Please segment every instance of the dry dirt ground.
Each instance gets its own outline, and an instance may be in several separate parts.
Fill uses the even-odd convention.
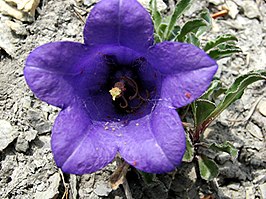
[[[61,198],[67,188],[69,198],[93,199],[104,198],[111,198],[120,199],[125,198],[123,187],[113,192],[109,187],[108,182],[109,177],[116,168],[115,162],[98,172],[82,176],[68,175],[61,175],[53,160],[50,147],[51,126],[60,109],[39,101],[28,88],[23,77],[23,68],[26,57],[34,48],[48,42],[66,40],[82,42],[82,31],[84,22],[77,15],[74,11],[81,13],[81,18],[85,19],[91,2],[88,0],[77,4],[73,7],[73,1],[42,0],[38,6],[35,21],[23,23],[6,16],[0,15],[0,39],[7,45],[0,52],[0,170],[0,198],[25,199],[31,198],[44,199]],[[265,82],[259,82],[247,88],[243,97],[220,116],[207,132],[206,137],[210,142],[215,141],[221,143],[228,140],[232,142],[239,151],[239,155],[236,160],[223,153],[208,155],[219,163],[221,173],[217,179],[210,183],[196,178],[195,165],[185,163],[177,169],[176,174],[158,175],[155,181],[147,186],[133,169],[128,173],[129,186],[135,199],[146,198],[162,199],[171,198],[200,198],[205,195],[206,199],[212,196],[216,198],[232,198],[243,199],[266,198],[266,150],[265,146],[266,120],[265,110],[266,106]],[[222,79],[225,85],[230,85],[239,74],[243,74],[251,70],[266,68],[266,3],[262,0],[226,0],[227,5],[232,11],[229,16],[216,19],[213,25],[213,30],[202,39],[209,39],[223,33],[230,33],[236,35],[239,39],[239,45],[244,52],[219,61],[219,70],[216,76]],[[192,18],[205,7],[209,8],[211,12],[216,12],[218,7],[223,4],[224,0],[212,0],[208,1],[197,1],[187,13],[184,18]],[[14,21],[17,25],[12,31],[5,25],[8,20]],[[173,1],[166,1],[169,9],[173,5]]]

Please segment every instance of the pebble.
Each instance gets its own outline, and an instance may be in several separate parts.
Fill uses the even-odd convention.
[[[99,196],[108,196],[109,194],[112,190],[108,185],[107,183],[102,181],[103,182],[99,182],[99,183],[96,187],[94,191],[94,193],[98,195]]]
[[[227,153],[225,152],[223,152],[219,154],[216,158],[216,159],[219,164],[224,164],[226,161],[230,160],[231,156]]]
[[[50,132],[52,128],[52,124],[51,126],[50,122],[43,122],[41,123],[36,125],[36,130],[38,131],[38,135],[40,135]]]
[[[224,3],[224,0],[209,0],[209,2],[215,5],[220,5]]]
[[[245,0],[244,2],[243,0],[242,7],[244,10],[244,14],[250,19],[256,18],[260,18],[261,17],[260,14],[258,7],[255,1],[251,0]]]
[[[258,108],[259,112],[265,117],[266,117],[266,98],[265,98],[259,103]]]
[[[18,134],[18,132],[14,130],[10,123],[8,121],[4,120],[0,120],[0,151],[4,150],[11,142],[13,142],[14,139],[17,138]]]
[[[16,151],[21,152],[26,152],[29,147],[29,144],[27,140],[26,141],[24,136],[19,136],[16,142],[15,147]]]
[[[226,5],[227,5],[229,9],[229,13],[228,13],[231,18],[235,19],[239,12],[237,4],[233,1],[232,0],[228,0],[227,2],[226,0]]]
[[[47,190],[43,192],[36,192],[35,197],[35,198],[42,199],[50,199],[57,198],[59,193],[58,188],[60,184],[60,177],[59,173],[55,173],[54,175],[50,177],[48,181],[50,182],[50,184]]]
[[[255,137],[261,141],[263,141],[263,135],[260,128],[258,126],[251,122],[249,122],[246,128],[247,128],[248,132],[254,137]]]
[[[261,193],[262,199],[265,199],[266,197],[266,183],[259,185],[259,188]]]

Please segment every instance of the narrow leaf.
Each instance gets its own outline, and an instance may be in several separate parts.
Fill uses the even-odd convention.
[[[214,143],[209,146],[209,148],[217,151],[221,151],[229,153],[229,154],[235,158],[238,156],[238,151],[231,143],[227,141],[228,142],[226,142],[222,144],[218,144]]]
[[[266,71],[260,70],[258,71],[252,71],[249,73],[238,77],[228,90],[226,91],[225,96],[222,101],[218,104],[215,110],[210,114],[209,118],[214,118],[216,117],[224,110],[243,95],[244,91],[247,87],[248,86],[253,83],[260,80],[266,80]]]
[[[209,181],[212,180],[217,177],[219,173],[219,169],[216,163],[212,160],[203,155],[200,157],[198,157],[199,168],[202,179]]]
[[[186,136],[186,151],[183,157],[182,161],[187,162],[191,162],[193,160],[194,156],[194,148],[188,134]]]
[[[220,48],[218,48],[214,50],[212,50],[208,53],[210,57],[211,57],[216,60],[230,56],[233,54],[240,52],[242,52],[242,51],[239,47],[235,46],[231,46],[226,49],[225,50],[223,46]],[[222,48],[224,49],[221,49]]]
[[[200,41],[197,36],[193,33],[191,32],[192,33],[188,33],[188,35],[186,37],[186,42],[194,45],[198,47],[200,46]]]
[[[183,27],[182,27],[180,32],[178,36],[177,37],[176,41],[180,41],[183,42],[185,40],[185,36],[189,33],[191,32],[195,34],[196,34],[200,27],[207,26],[207,24],[205,20],[201,19],[194,19],[196,20],[192,20],[185,23]]]
[[[151,14],[154,24],[155,32],[158,32],[159,27],[161,23],[162,19],[161,15],[157,8],[157,0],[151,0],[150,2],[150,6]]]
[[[216,78],[217,79],[214,79],[208,89],[200,98],[200,99],[204,99],[209,100],[213,102],[217,99],[219,95],[224,94],[227,89],[224,87],[223,86],[221,80]]]
[[[211,49],[212,49],[221,44],[229,41],[236,41],[237,43],[238,39],[236,37],[230,34],[225,34],[220,36],[219,36],[214,40],[212,40],[208,42],[207,43],[204,48],[203,48],[205,52],[206,52]]]
[[[194,0],[181,0],[176,4],[175,9],[172,15],[165,33],[165,39],[168,40],[169,36],[175,25],[177,21],[180,17],[191,5],[193,1]]]
[[[206,9],[204,9],[200,14],[200,18],[204,20],[206,22],[206,26],[203,26],[198,29],[200,30],[198,30],[196,35],[199,37],[199,36],[208,31],[212,28],[212,18],[208,10]]]
[[[202,99],[197,99],[195,103],[195,122],[195,126],[197,126],[203,123],[215,109],[216,107],[214,103],[208,100]]]

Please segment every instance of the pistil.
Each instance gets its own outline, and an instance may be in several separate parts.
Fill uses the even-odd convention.
[[[119,107],[123,109],[128,113],[133,112],[140,108],[149,98],[150,96],[148,91],[146,89],[146,97],[142,97],[140,93],[139,87],[136,81],[133,79],[127,76],[122,76],[120,79],[120,81],[115,83],[113,88],[109,91],[112,97],[113,101],[117,100],[115,99],[120,99]],[[133,106],[129,104],[134,104],[134,106]],[[133,102],[131,103],[129,102],[131,101]],[[134,103],[133,101],[133,100],[135,101]]]

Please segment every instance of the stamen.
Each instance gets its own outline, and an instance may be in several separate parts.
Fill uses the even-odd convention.
[[[139,89],[138,90],[138,85],[137,84],[132,78],[128,77],[122,77],[122,79],[123,79],[131,86],[132,86],[135,91],[134,95],[133,96],[129,96],[129,100],[132,100],[137,97]]]
[[[116,87],[115,87],[110,90],[109,91],[110,95],[111,93],[112,99],[114,102],[115,100],[115,99],[121,96],[122,90],[120,88]]]
[[[123,95],[121,96],[125,104],[126,105],[122,105],[122,103],[119,104],[121,108],[127,108],[128,107],[128,103],[125,97]]]

